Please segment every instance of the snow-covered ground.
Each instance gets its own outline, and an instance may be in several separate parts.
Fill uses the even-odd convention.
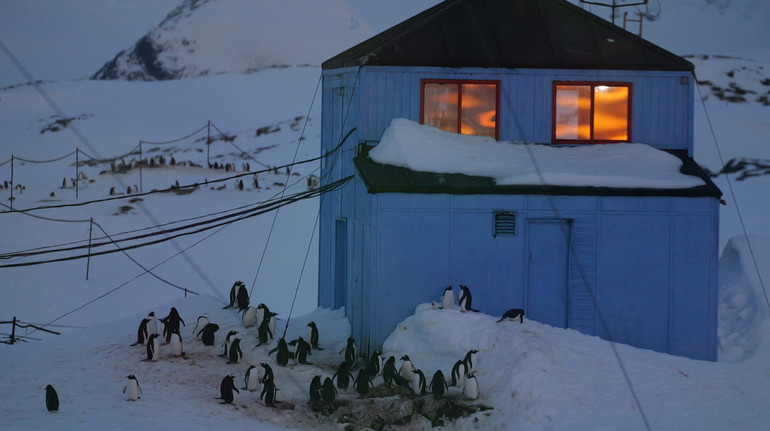
[[[80,81],[157,25],[177,2],[79,2],[68,8],[58,1],[29,3],[9,0],[0,7],[0,38],[34,77],[46,80],[37,91],[0,51],[0,182],[12,177],[27,188],[13,200],[14,209],[57,206],[23,213],[0,211],[0,319],[45,324],[62,335],[20,329],[25,342],[0,346],[0,389],[6,396],[0,406],[0,429],[121,430],[154,427],[194,430],[221,427],[265,429],[339,429],[346,424],[373,428],[396,416],[425,409],[426,398],[401,395],[360,399],[353,390],[340,391],[337,412],[328,416],[308,404],[308,386],[314,374],[330,378],[339,363],[351,327],[339,310],[316,309],[317,245],[314,228],[319,198],[302,200],[275,211],[125,252],[35,266],[3,267],[78,254],[84,250],[8,258],[7,254],[73,246],[124,239],[163,227],[193,231],[192,224],[255,208],[284,196],[308,192],[307,177],[317,173],[318,161],[297,165],[290,174],[266,168],[319,157],[320,99],[312,103],[321,70],[316,66],[278,68],[162,82]],[[712,51],[706,37],[680,33],[682,20],[698,18],[693,28],[724,28],[723,23],[744,23],[721,34],[752,35],[770,8],[759,0],[662,2],[662,17],[648,26],[650,39],[693,60],[709,117],[697,101],[695,159],[714,173],[722,169],[709,125],[713,125],[723,160],[754,160],[731,174],[733,196],[723,174],[714,179],[728,201],[721,214],[719,363],[703,362],[633,348],[533,322],[496,322],[498,316],[432,309],[429,304],[415,304],[415,314],[401,322],[384,344],[384,357],[408,355],[428,379],[440,368],[447,377],[453,364],[471,349],[479,349],[477,376],[481,394],[476,401],[463,401],[457,388],[449,388],[449,398],[464,405],[492,407],[444,423],[445,429],[610,429],[667,429],[765,429],[768,421],[770,350],[767,341],[770,307],[755,270],[755,260],[765,282],[770,279],[770,230],[767,226],[769,177],[762,166],[770,163],[770,108],[761,99],[770,90],[770,47],[751,38],[751,47],[716,42]],[[314,351],[309,365],[278,366],[269,351],[277,344],[257,347],[255,328],[243,328],[237,311],[222,308],[234,281],[242,280],[252,293],[251,304],[264,303],[280,314],[276,332],[290,340],[305,334],[307,321],[318,323],[322,351]],[[144,362],[145,350],[133,344],[140,321],[150,310],[163,317],[173,305],[187,324],[182,329],[186,359],[171,356],[167,345],[159,362]],[[219,384],[224,376],[232,373],[240,390],[248,365],[266,361],[273,367],[280,405],[273,410],[259,401],[259,392],[240,391],[233,405],[219,404]],[[244,361],[232,365],[219,355],[224,335],[233,328],[243,337]],[[191,335],[199,314],[220,325],[215,346],[205,346]],[[120,164],[136,158],[140,140],[144,157],[165,157],[163,166],[120,170]],[[126,402],[122,390],[128,374],[136,374],[144,394],[138,402]],[[58,414],[45,411],[44,386],[55,386],[62,402]],[[166,189],[179,182],[181,189],[128,197],[125,188],[141,185],[142,192]],[[430,421],[416,412],[404,429],[429,429]],[[74,168],[76,154],[79,160],[118,158],[115,173],[107,160]],[[175,234],[167,232],[152,238],[128,240],[121,245],[136,245]],[[74,206],[61,206],[111,198],[110,189],[127,198]],[[236,171],[208,168],[208,163],[235,164]],[[45,56],[47,43],[70,57]],[[245,163],[258,174],[258,187],[244,171]],[[77,194],[68,180],[84,172]],[[736,201],[751,242],[742,236]],[[99,39],[101,47],[68,48]],[[359,13],[361,17],[377,16],[377,6]],[[50,39],[57,29],[67,29],[66,38]],[[9,205],[10,190],[3,188],[1,204]],[[378,31],[389,25],[381,20],[370,27]],[[210,120],[212,145],[205,146]],[[58,114],[40,93],[54,101]],[[110,251],[109,243],[94,251]]]

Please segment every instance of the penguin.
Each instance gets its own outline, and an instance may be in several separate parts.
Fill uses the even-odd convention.
[[[367,373],[370,379],[374,379],[378,375],[381,373],[381,362],[380,358],[382,357],[382,353],[379,349],[375,349],[371,356],[366,368]]]
[[[265,317],[269,322],[270,335],[270,339],[273,339],[273,334],[275,334],[276,322],[276,316],[280,313],[271,312],[267,311],[269,312],[266,312]]]
[[[463,360],[458,360],[454,365],[451,371],[451,383],[447,386],[460,387],[464,385],[465,375],[467,374],[468,370]]]
[[[497,322],[500,322],[504,320],[508,320],[512,321],[518,318],[520,321],[520,323],[523,323],[524,311],[521,309],[514,308],[508,310],[504,312],[502,316]]]
[[[265,317],[269,311],[269,310],[265,304],[261,303],[257,306],[257,312],[256,323],[257,325],[261,325],[265,318]]]
[[[412,372],[413,374],[412,379],[412,383],[411,387],[413,391],[416,395],[424,395],[426,392],[426,379],[422,371],[418,369],[414,369]]]
[[[275,407],[275,403],[277,402],[276,398],[276,394],[278,390],[275,386],[274,382],[272,381],[263,381],[263,389],[260,395],[260,399],[264,399],[265,405],[271,407]]]
[[[181,334],[177,331],[176,331],[171,334],[170,343],[172,355],[176,357],[184,357],[183,347],[183,343],[181,338]]]
[[[227,364],[236,363],[234,364],[239,364],[241,359],[242,359],[243,353],[240,347],[240,338],[234,338],[231,343],[228,355],[229,360]]]
[[[408,381],[411,381],[413,377],[412,371],[415,369],[408,355],[403,355],[400,359],[403,361],[398,373],[402,377]]]
[[[224,348],[224,352],[219,356],[226,357],[227,357],[229,353],[230,345],[231,341],[235,338],[234,336],[239,332],[232,330],[231,329],[226,336],[225,342],[223,344]]]
[[[430,383],[429,387],[431,392],[436,399],[443,397],[445,392],[448,388],[442,370],[437,370],[434,374]]]
[[[406,379],[400,375],[398,374],[394,374],[393,377],[393,382],[395,382],[397,386],[408,390],[411,390],[411,381]]]
[[[474,400],[478,397],[479,393],[478,383],[474,373],[469,373],[465,379],[465,383],[463,387],[463,396],[465,399]]]
[[[324,402],[331,403],[334,401],[338,393],[331,378],[326,377],[323,384],[321,391],[322,398]]]
[[[147,358],[143,361],[152,361],[154,362],[159,360],[160,356],[160,345],[159,336],[156,332],[155,334],[151,334],[148,340],[146,348],[147,352]]]
[[[152,334],[158,333],[157,319],[156,318],[154,311],[151,311],[148,315],[147,319],[149,319],[148,323],[147,324],[147,333],[151,335]]]
[[[165,339],[165,343],[170,343],[171,334],[180,330],[180,323],[184,326],[186,326],[175,307],[171,307],[169,314],[165,317],[161,319],[161,322],[164,323],[163,334]]]
[[[244,381],[245,385],[243,389],[248,390],[252,392],[256,391],[260,379],[259,372],[256,366],[252,365],[247,369],[245,374]]]
[[[197,320],[196,324],[193,329],[193,334],[195,335],[197,334],[199,339],[200,330],[201,331],[209,322],[208,318],[205,316],[199,316]]]
[[[395,365],[395,356],[390,356],[384,364],[382,368],[382,375],[384,383],[390,388],[393,380],[398,374]]]
[[[270,339],[272,338],[272,333],[269,327],[269,319],[264,319],[258,328],[258,335],[259,343],[255,346],[257,347],[263,344],[268,344]]]
[[[308,328],[307,333],[307,337],[310,342],[312,348],[316,350],[324,350],[318,346],[319,338],[319,334],[316,323],[313,320],[306,325]]]
[[[350,369],[354,369],[357,359],[357,350],[355,341],[351,336],[347,340],[347,344],[344,356],[345,361]]]
[[[268,352],[268,356],[273,353],[277,351],[276,359],[276,363],[281,366],[286,366],[288,362],[289,356],[288,348],[284,338],[283,337],[278,340],[278,346]]]
[[[350,381],[353,377],[349,371],[348,367],[347,362],[343,361],[339,366],[337,371],[333,374],[332,379],[336,379],[338,388],[345,390],[349,387]]]
[[[319,401],[321,398],[322,385],[321,380],[321,375],[315,375],[312,379],[310,384],[309,391],[309,398],[311,402]]]
[[[239,311],[243,311],[249,307],[249,297],[247,289],[244,283],[240,282],[238,289],[237,296],[237,305]]]
[[[59,407],[59,399],[56,391],[52,385],[48,384],[45,388],[46,394],[45,400],[47,409],[49,412],[53,412],[58,411]]]
[[[255,326],[256,322],[257,315],[257,311],[255,307],[249,307],[243,311],[242,316],[242,323],[244,327],[251,327]]]
[[[445,288],[440,300],[441,308],[446,309],[454,309],[454,302],[455,296],[451,285]]]
[[[297,341],[297,346],[295,354],[295,358],[298,364],[304,364],[313,365],[307,361],[307,356],[312,354],[312,348],[310,344],[301,337],[299,337]]]
[[[274,374],[272,368],[266,363],[260,363],[264,370],[264,372],[260,380],[263,383],[267,381],[273,382],[274,378]]]
[[[365,396],[368,392],[371,386],[373,386],[372,382],[369,380],[368,375],[365,368],[359,369],[359,373],[354,382],[354,386],[361,397]]]
[[[141,322],[138,329],[137,334],[137,340],[132,346],[140,344],[145,345],[149,336],[149,334],[147,329],[147,325],[150,319],[144,318]]]
[[[239,394],[239,391],[235,385],[234,380],[234,376],[228,375],[223,378],[223,379],[220,385],[220,399],[224,401],[220,404],[231,404],[234,400],[235,397],[233,391]]]
[[[205,346],[210,346],[214,345],[215,338],[214,334],[219,328],[218,324],[210,323],[203,327],[203,328],[198,334],[198,335]]]
[[[461,312],[471,311],[476,312],[480,311],[472,308],[472,296],[469,288],[465,285],[460,285],[462,293],[460,297],[459,303]]]
[[[463,360],[464,363],[467,371],[471,372],[475,371],[474,365],[476,364],[476,358],[478,351],[478,350],[473,349],[468,351]]]
[[[126,399],[129,401],[135,401],[139,399],[142,392],[137,379],[132,373],[131,375],[125,376],[129,379],[127,385],[123,389],[123,393],[126,394]]]
[[[236,281],[231,288],[229,295],[229,304],[222,308],[224,309],[231,308],[235,306],[237,302],[237,289],[239,285],[241,282],[240,281]]]

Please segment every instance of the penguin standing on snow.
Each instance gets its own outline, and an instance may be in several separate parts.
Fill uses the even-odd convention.
[[[224,348],[224,352],[219,356],[226,357],[229,355],[229,351],[231,342],[235,339],[235,335],[239,332],[236,331],[230,330],[226,336],[225,342],[223,344]]]
[[[416,395],[425,395],[426,391],[426,379],[423,372],[419,369],[415,369],[411,372],[413,373],[412,379],[412,383],[411,387],[413,391]]]
[[[364,367],[359,372],[354,382],[354,386],[361,397],[365,396],[373,385],[368,376]]]
[[[347,340],[347,344],[345,352],[344,359],[350,369],[354,369],[357,359],[357,350],[355,341],[351,336]]]
[[[45,400],[47,409],[49,412],[53,412],[58,411],[59,407],[59,399],[56,391],[52,385],[48,384],[45,388],[46,394]]]
[[[141,322],[138,329],[137,334],[137,341],[131,345],[146,344],[147,340],[149,337],[149,333],[147,327],[147,325],[150,319],[144,318]]]
[[[384,383],[390,388],[393,380],[398,374],[395,365],[395,356],[390,356],[385,362],[382,368],[382,375]]]
[[[400,376],[408,381],[411,381],[413,377],[413,373],[414,367],[408,355],[403,355],[400,359],[402,360],[402,364],[400,368],[398,373]]]
[[[198,335],[205,346],[210,346],[214,345],[215,339],[215,333],[219,328],[218,324],[210,323],[203,327],[203,328],[198,334]]]
[[[478,312],[478,310],[472,308],[472,296],[470,290],[467,286],[461,284],[460,286],[462,293],[459,302],[461,312],[471,311]]]
[[[319,334],[317,326],[315,322],[311,320],[306,326],[308,326],[307,337],[310,342],[312,349],[319,350],[324,350],[318,346],[319,338]]]
[[[223,378],[223,379],[220,385],[220,399],[224,401],[220,404],[231,404],[234,400],[235,396],[233,392],[239,393],[239,391],[235,385],[234,380],[234,376],[228,375]]]
[[[258,328],[258,337],[259,343],[255,346],[257,347],[263,344],[268,344],[270,339],[272,338],[272,333],[270,329],[269,319],[264,319]]]
[[[441,370],[437,370],[433,376],[429,386],[431,392],[436,399],[443,397],[445,392],[448,388],[443,374]]]
[[[454,307],[455,296],[451,285],[446,287],[442,295],[440,300],[441,308],[446,309],[453,309]]]
[[[267,381],[271,381],[271,383],[274,379],[274,374],[272,368],[266,363],[260,363],[264,370],[264,372],[261,378],[261,382],[263,383]]]
[[[279,338],[277,347],[273,349],[268,352],[268,356],[277,351],[276,359],[276,363],[281,366],[286,366],[288,362],[289,357],[289,353],[287,344],[284,338]]]
[[[296,350],[295,354],[295,358],[298,364],[304,364],[313,365],[307,361],[307,356],[312,354],[312,346],[301,337],[296,340],[297,342]]]
[[[336,378],[338,388],[345,390],[347,389],[353,376],[349,371],[347,363],[343,361],[339,366],[338,370],[332,375],[332,380]]]
[[[129,401],[135,401],[139,399],[142,392],[137,379],[132,373],[131,375],[125,376],[129,379],[127,385],[123,389],[123,393],[126,394],[126,399]]]
[[[243,311],[242,316],[242,322],[244,327],[251,327],[255,326],[257,317],[257,311],[255,307],[249,307]]]
[[[466,368],[467,372],[471,372],[475,371],[476,358],[478,351],[479,350],[471,349],[473,350],[469,350],[463,360],[464,363]]]
[[[171,351],[173,356],[178,357],[184,357],[183,344],[179,331],[176,331],[171,334],[170,341]]]
[[[249,297],[247,289],[244,283],[240,282],[238,289],[237,296],[237,302],[238,310],[241,311],[247,309],[249,306]]]
[[[147,323],[147,333],[151,335],[152,334],[158,333],[158,330],[157,319],[153,310],[148,315],[147,319],[149,319]]]
[[[234,364],[239,364],[242,358],[243,353],[240,347],[240,338],[236,338],[231,342],[228,356],[229,360],[227,364],[236,363]]]
[[[451,371],[451,382],[448,386],[459,387],[464,386],[465,377],[468,371],[465,364],[464,360],[458,360],[454,365]]]
[[[170,313],[166,317],[161,319],[161,321],[164,325],[163,333],[166,343],[170,343],[171,334],[180,331],[180,323],[182,326],[186,326],[175,307],[171,307]]]
[[[502,317],[496,322],[500,322],[504,320],[508,321],[512,321],[518,318],[520,321],[520,323],[523,323],[524,312],[523,309],[513,308],[515,309],[510,309],[503,313]]]
[[[276,317],[279,313],[272,312],[268,311],[265,315],[265,319],[268,320],[268,325],[270,332],[270,339],[273,339],[273,334],[275,334],[276,324]]]
[[[321,382],[321,375],[315,375],[311,381],[309,391],[309,398],[311,402],[319,401],[321,398],[322,383]]]
[[[478,397],[479,393],[478,383],[474,373],[469,373],[465,379],[465,383],[463,387],[463,397],[470,400],[474,400]]]
[[[159,360],[160,356],[160,345],[159,336],[156,332],[156,334],[151,334],[148,340],[146,348],[147,352],[147,358],[143,361],[152,361],[154,362]]]
[[[260,378],[258,368],[252,364],[247,370],[245,374],[244,381],[245,387],[242,389],[248,390],[252,392],[256,391],[259,383]]]
[[[375,349],[371,356],[366,368],[367,374],[369,375],[370,379],[374,379],[378,375],[380,374],[381,370],[381,363],[382,353],[379,349]]]
[[[263,389],[260,395],[260,399],[263,399],[266,406],[275,407],[275,403],[277,402],[276,395],[278,390],[275,386],[274,382],[272,381],[263,381]]]
[[[328,403],[332,403],[335,399],[338,393],[331,378],[327,377],[324,381],[321,391],[322,399]]]
[[[229,295],[229,304],[226,306],[222,308],[224,309],[231,308],[235,306],[237,302],[237,289],[241,282],[240,281],[236,281],[231,288]]]
[[[193,334],[195,335],[199,338],[200,331],[210,322],[206,316],[199,316],[193,329]]]
[[[257,309],[256,324],[260,326],[270,311],[267,306],[263,303],[261,303],[256,307]]]

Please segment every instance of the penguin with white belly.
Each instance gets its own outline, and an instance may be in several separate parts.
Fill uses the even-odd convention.
[[[133,374],[126,376],[129,379],[126,385],[123,389],[123,393],[125,394],[128,401],[135,401],[139,399],[142,392],[140,386],[136,377]]]
[[[159,335],[157,333],[150,335],[146,347],[147,353],[147,358],[143,361],[151,361],[155,362],[159,360],[160,356],[160,344]]]

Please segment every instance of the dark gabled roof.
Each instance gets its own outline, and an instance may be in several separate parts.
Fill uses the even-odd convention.
[[[681,153],[674,153],[684,162],[680,172],[700,178],[707,184],[700,186],[681,189],[669,189],[569,186],[539,185],[497,185],[493,178],[458,174],[421,172],[395,166],[376,163],[368,155],[371,148],[361,144],[358,155],[353,159],[359,174],[370,194],[386,193],[454,194],[456,195],[483,194],[583,195],[594,196],[667,196],[720,198],[723,194],[698,164],[692,159]]]
[[[323,63],[323,69],[334,69],[351,66],[403,66],[570,69],[654,70],[690,71],[694,69],[692,63],[563,0],[447,0],[335,56]]]

